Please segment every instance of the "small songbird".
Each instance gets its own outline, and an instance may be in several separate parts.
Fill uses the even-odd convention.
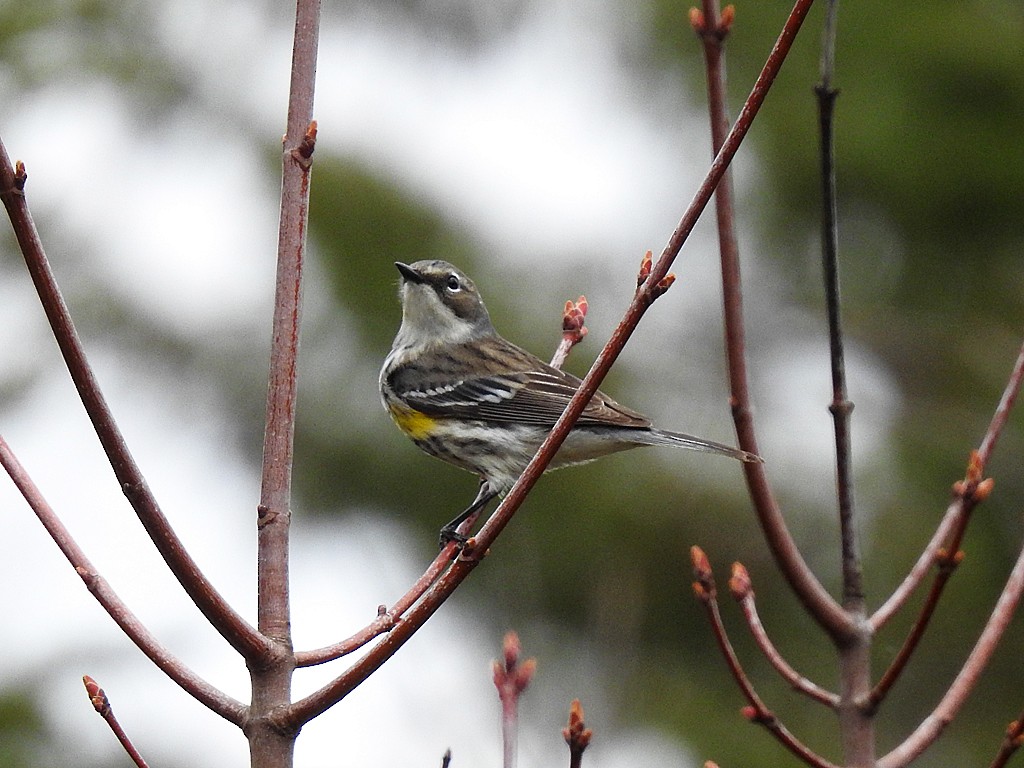
[[[424,260],[410,265],[395,262],[401,277],[402,322],[378,378],[382,402],[399,428],[423,451],[480,476],[479,492],[470,506],[440,530],[441,542],[465,540],[456,530],[462,521],[511,488],[582,383],[577,377],[549,365],[531,353],[502,338],[495,329],[475,283],[460,270],[443,260]],[[547,470],[583,463],[616,452],[649,445],[669,445],[728,456],[746,462],[761,460],[754,454],[704,439],[654,428],[648,418],[596,391]]]

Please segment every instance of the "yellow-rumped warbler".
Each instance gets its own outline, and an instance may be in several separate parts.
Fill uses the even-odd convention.
[[[498,335],[474,283],[463,272],[443,260],[395,264],[401,275],[402,322],[379,376],[382,403],[402,431],[423,451],[480,476],[480,490],[471,505],[441,529],[441,541],[462,540],[456,529],[465,519],[511,488],[579,387],[581,379],[553,367]],[[585,462],[619,451],[647,445],[670,445],[729,456],[744,461],[760,461],[759,457],[738,449],[687,435],[654,428],[647,417],[621,405],[599,391],[591,399],[547,470]]]

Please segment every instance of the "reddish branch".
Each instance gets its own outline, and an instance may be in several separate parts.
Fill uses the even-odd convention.
[[[1008,726],[998,752],[989,768],[1003,768],[1012,756],[1024,743],[1024,712],[1022,712],[1017,719],[1011,722]]]
[[[838,768],[812,751],[785,728],[779,720],[760,698],[745,672],[730,642],[720,615],[717,598],[717,589],[708,558],[699,547],[695,546],[690,549],[695,580],[693,584],[694,593],[705,608],[721,652],[748,705],[743,710],[744,716],[752,722],[762,725],[788,750],[808,765],[818,768]]]
[[[90,676],[84,675],[83,681],[92,704],[97,713],[101,715],[131,759],[138,768],[148,768],[148,765],[125,732],[114,714],[108,698],[103,689]]]
[[[157,549],[183,588],[214,628],[248,661],[265,660],[273,654],[273,646],[232,608],[202,573],[165,517],[131,454],[104,398],[50,267],[24,195],[26,175],[24,165],[19,161],[17,170],[12,166],[6,149],[0,140],[0,198],[4,203],[41,303],[75,386],[121,488]]]
[[[835,694],[824,689],[797,672],[785,659],[771,641],[764,628],[757,612],[754,592],[749,574],[741,563],[734,563],[732,574],[729,583],[730,591],[740,604],[752,634],[759,647],[769,661],[793,689],[833,709],[837,707],[840,698]]]
[[[904,742],[878,761],[878,768],[901,768],[909,764],[934,742],[953,719],[976,685],[977,681],[998,645],[1012,618],[1024,590],[1024,548],[1022,548],[1014,567],[987,622],[972,651],[957,676],[936,708]]]
[[[214,712],[238,726],[242,723],[246,710],[244,705],[211,685],[197,675],[159,643],[99,574],[15,456],[4,439],[0,436],[0,462],[47,532],[82,579],[88,589],[120,628],[154,664],[183,689]]]
[[[721,258],[725,336],[733,415],[740,447],[759,456],[752,412],[745,356],[745,337],[740,269],[731,180],[724,174],[715,193],[716,214]],[[750,463],[743,466],[751,498],[770,549],[786,579],[810,614],[835,640],[846,642],[854,635],[854,626],[849,616],[820,583],[807,565],[788,530],[767,478],[764,464]],[[704,44],[712,138],[717,163],[729,146],[737,127],[747,119],[749,104],[745,104],[731,131],[727,114],[721,44],[732,21],[732,12],[723,21],[716,2],[709,0],[703,4],[703,11],[691,15],[691,22]],[[784,41],[790,42],[812,1],[808,0],[795,8],[773,52],[774,57]]]

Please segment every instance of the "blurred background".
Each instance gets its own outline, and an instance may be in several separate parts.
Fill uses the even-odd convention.
[[[318,647],[354,632],[400,595],[435,554],[437,528],[473,497],[476,479],[419,453],[380,409],[376,375],[399,321],[394,260],[448,258],[476,278],[500,332],[545,357],[556,347],[563,301],[587,294],[590,334],[566,366],[583,374],[628,304],[643,251],[661,251],[710,161],[700,48],[687,23],[688,5],[672,2],[349,2],[324,3],[316,111],[320,132],[315,159],[301,367],[292,562],[295,647]],[[118,0],[0,1],[0,133],[11,155],[27,163],[29,203],[96,370],[144,473],[195,557],[232,603],[254,620],[255,524],[276,237],[278,179],[291,41],[290,8],[267,2]],[[738,714],[741,704],[690,589],[689,545],[705,548],[723,585],[734,559],[750,568],[766,628],[798,670],[830,688],[837,682],[832,649],[781,582],[763,543],[735,463],[696,454],[650,449],[545,477],[473,578],[390,663],[298,738],[297,765],[436,765],[449,746],[456,766],[499,764],[501,739],[489,665],[511,627],[540,668],[525,699],[520,764],[526,768],[565,761],[561,733],[571,698],[580,697],[596,735],[588,766],[793,765],[795,760]],[[1019,348],[1024,311],[1022,183],[1024,176],[1024,8],[1008,0],[899,6],[873,0],[841,7],[836,85],[842,268],[859,521],[870,605],[878,606],[917,558],[984,431]],[[839,584],[828,363],[818,251],[815,99],[821,8],[813,13],[735,164],[751,374],[762,451],[789,523],[809,562],[833,592]],[[141,751],[156,765],[245,765],[243,737],[168,683],[104,616],[7,480],[0,490],[6,554],[0,561],[0,766],[125,764],[79,684],[82,673],[97,677]],[[50,337],[11,233],[0,233],[0,430],[102,572],[174,653],[243,702],[249,696],[245,670],[168,577],[107,468]],[[667,427],[731,443],[713,220],[705,216],[675,266],[678,283],[648,314],[603,389]],[[961,566],[924,643],[878,719],[882,752],[897,744],[934,706],[971,648],[1021,544],[1023,422],[1015,413],[990,467],[997,493],[975,514]],[[985,765],[1024,701],[1018,620],[959,718],[920,766]],[[838,762],[834,716],[792,694],[759,659],[729,598],[722,606],[739,652],[763,696],[796,735]],[[789,10],[784,2],[740,4],[727,51],[733,112],[739,107]],[[876,639],[877,673],[899,647],[913,615],[902,615]],[[297,672],[294,689],[301,696],[332,676],[332,667]]]

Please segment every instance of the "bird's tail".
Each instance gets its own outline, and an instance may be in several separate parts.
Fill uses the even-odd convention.
[[[753,463],[762,463],[763,459],[758,455],[733,447],[689,435],[652,428],[644,431],[651,437],[649,444],[654,445],[673,445],[703,452],[728,456],[744,462]]]

